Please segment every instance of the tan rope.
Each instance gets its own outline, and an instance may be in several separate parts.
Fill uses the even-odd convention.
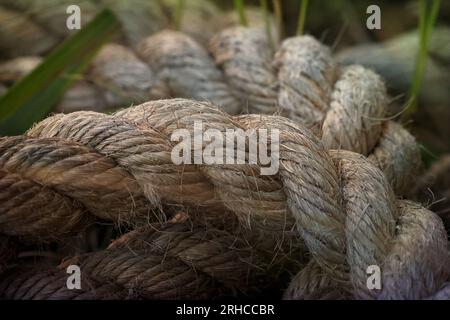
[[[367,155],[389,178],[396,192],[400,194],[407,193],[410,188],[414,175],[420,167],[420,153],[414,138],[399,125],[387,120],[387,96],[384,84],[380,77],[364,67],[355,65],[342,67],[332,59],[330,50],[310,36],[295,37],[285,40],[277,51],[273,53],[262,29],[236,27],[222,30],[210,42],[209,51],[184,34],[171,31],[163,31],[143,40],[138,49],[138,54],[168,86],[173,96],[191,98],[210,101],[232,114],[243,112],[272,114],[278,112],[314,130],[327,148],[348,150]]]
[[[80,82],[65,95],[58,108],[65,112],[88,109],[102,110],[132,103],[139,103],[157,98],[183,97],[210,101],[232,114],[245,112],[272,114],[278,112],[312,129],[321,139],[327,148],[350,150],[366,155],[386,174],[397,194],[408,194],[420,166],[420,152],[412,136],[399,125],[387,120],[387,99],[385,86],[380,77],[364,67],[355,65],[342,67],[332,58],[330,50],[310,36],[295,37],[285,40],[276,52],[272,51],[263,29],[255,28],[232,27],[224,30],[211,39],[208,50],[184,33],[170,31],[162,31],[142,41],[136,52],[143,62],[128,48],[115,44],[105,46],[94,61],[86,77],[88,81]],[[3,74],[9,70],[5,65]]]
[[[316,295],[321,293],[322,284],[361,298],[426,298],[437,292],[449,278],[447,238],[441,221],[432,213],[411,202],[397,201],[386,177],[370,160],[359,154],[342,150],[328,150],[312,132],[291,120],[280,116],[258,115],[230,116],[209,103],[180,99],[154,101],[120,111],[113,115],[84,112],[53,116],[37,124],[24,137],[5,137],[0,140],[0,165],[5,174],[0,183],[19,177],[25,183],[23,188],[4,188],[0,196],[1,202],[0,227],[1,233],[18,235],[16,230],[22,230],[22,236],[46,235],[44,225],[35,222],[52,217],[55,230],[63,217],[77,211],[119,222],[137,219],[146,220],[150,211],[158,218],[160,204],[209,209],[221,206],[237,216],[243,227],[270,236],[265,238],[264,249],[275,252],[278,247],[296,247],[292,254],[302,260],[302,254],[309,252],[312,257],[309,275],[329,277],[313,287]],[[280,133],[280,170],[277,176],[260,176],[258,165],[173,165],[170,156],[172,145],[169,139],[174,130],[185,128],[193,134],[194,121],[200,120],[205,124],[205,129],[214,128],[223,132],[227,129],[278,129]],[[368,265],[377,265],[381,267],[385,284],[381,292],[369,290],[366,285]],[[40,198],[26,196],[34,186],[38,191],[54,193],[55,204],[34,205]],[[25,213],[16,207],[5,205],[20,198],[26,206],[36,208],[22,220]],[[311,296],[311,292],[302,292],[294,282],[291,286],[296,298]],[[61,210],[49,212],[47,208],[58,204]],[[300,274],[300,280],[309,276]],[[27,218],[33,225],[28,227]],[[321,270],[319,275],[313,270]]]
[[[67,260],[54,270],[40,269],[39,266],[30,268],[13,268],[4,275],[0,287],[0,297],[8,299],[207,299],[218,299],[228,297],[254,297],[275,288],[276,283],[265,270],[264,265],[250,248],[242,241],[223,231],[193,227],[183,224],[175,224],[155,229],[143,228],[128,233],[113,242],[108,249],[75,257]],[[78,265],[82,271],[81,290],[69,290],[66,284],[67,278],[66,267],[72,264]]]

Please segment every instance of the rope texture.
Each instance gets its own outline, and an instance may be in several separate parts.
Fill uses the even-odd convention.
[[[7,299],[180,299],[196,299],[257,296],[270,289],[267,284],[276,283],[264,271],[264,264],[245,243],[226,232],[213,229],[206,231],[202,228],[189,226],[185,224],[169,224],[165,226],[156,226],[141,228],[128,233],[116,240],[105,250],[73,257],[65,261],[55,269],[26,268],[22,267],[12,268],[6,272],[0,285],[0,297]],[[66,283],[68,276],[65,269],[70,265],[78,265],[82,271],[81,290],[68,290]]]
[[[359,65],[341,66],[332,58],[330,49],[309,36],[292,37],[284,41],[276,52],[272,50],[263,29],[255,28],[232,27],[224,30],[212,38],[208,50],[185,34],[173,31],[162,31],[143,40],[137,48],[137,57],[129,49],[115,45],[105,47],[94,62],[88,77],[107,90],[100,102],[90,104],[98,106],[99,110],[109,107],[160,98],[179,97],[211,102],[231,114],[247,113],[280,114],[308,127],[319,137],[327,148],[353,151],[365,155],[385,173],[397,194],[407,195],[420,167],[420,151],[412,136],[398,124],[391,121],[386,117],[388,100],[384,83],[377,74]],[[84,100],[98,101],[102,94],[79,85],[84,89],[78,88],[77,93],[67,97],[60,106],[60,110],[69,111],[85,108]],[[79,99],[79,91],[85,99]]]
[[[285,40],[274,53],[263,28],[230,27],[212,37],[208,50],[186,34],[172,31],[162,31],[143,40],[137,47],[136,54],[129,48],[116,44],[109,44],[103,48],[91,66],[83,81],[78,82],[64,97],[58,107],[59,111],[67,112],[90,109],[98,111],[160,98],[181,97],[210,101],[232,115],[245,112],[270,114],[279,113],[307,126],[317,134],[327,148],[348,150],[364,154],[384,172],[399,195],[408,195],[420,165],[420,151],[412,136],[399,125],[392,122],[386,117],[388,101],[384,84],[379,76],[359,65],[340,66],[332,57],[329,49],[310,36],[295,37]],[[22,74],[28,72],[33,63],[23,60],[1,66],[1,75],[10,77],[14,74]]]
[[[37,124],[25,136],[0,138],[1,194],[0,233],[39,240],[64,234],[94,216],[121,224],[165,220],[162,206],[201,209],[234,213],[242,227],[265,239],[260,245],[271,252],[276,252],[278,248],[295,248],[289,253],[301,262],[307,254],[311,259],[294,279],[285,294],[285,298],[328,297],[330,287],[344,296],[356,298],[418,298],[441,297],[448,293],[449,266],[447,237],[441,221],[436,215],[414,203],[396,199],[391,186],[383,172],[364,156],[350,151],[328,149],[312,132],[296,122],[280,116],[262,115],[231,116],[209,103],[180,99],[153,101],[108,115],[91,112],[79,112],[52,116]],[[227,129],[278,129],[280,133],[280,170],[277,176],[259,176],[260,165],[173,165],[170,155],[173,146],[170,137],[174,130],[187,128],[193,137],[194,122],[202,120],[206,129],[215,128],[223,132]],[[383,273],[383,289],[370,291],[366,285],[367,275],[366,270],[369,265],[379,265]],[[113,276],[116,268],[107,269]]]

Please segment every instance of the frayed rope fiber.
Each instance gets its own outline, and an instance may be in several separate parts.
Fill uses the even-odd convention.
[[[285,298],[325,298],[338,292],[342,297],[359,298],[405,299],[447,297],[449,293],[448,281],[450,276],[447,237],[441,221],[435,214],[409,201],[396,199],[391,184],[374,162],[362,155],[350,151],[328,149],[313,132],[294,121],[280,116],[262,115],[228,115],[210,103],[181,99],[150,101],[109,115],[90,112],[54,115],[37,124],[23,136],[0,138],[0,232],[6,235],[22,237],[31,241],[51,239],[75,230],[94,217],[111,220],[118,224],[139,224],[167,220],[162,213],[167,207],[188,208],[196,224],[209,217],[213,223],[224,215],[236,216],[243,233],[242,240],[260,253],[265,264],[278,264],[266,259],[268,251],[273,257],[281,250],[280,261],[289,256],[302,265],[285,293]],[[172,143],[169,136],[177,129],[186,129],[193,135],[194,121],[203,121],[205,129],[214,128],[223,132],[227,129],[278,129],[280,142],[280,172],[274,176],[259,175],[259,165],[174,165],[171,159]],[[383,286],[381,290],[368,290],[366,268],[372,265],[381,266]],[[139,283],[147,281],[144,273],[136,278],[141,268],[125,274]],[[114,285],[128,287],[121,275]],[[91,258],[101,264],[102,252]],[[223,229],[234,229],[221,220]],[[197,212],[206,212],[205,216],[196,217]],[[105,262],[109,267],[115,262]]]
[[[230,114],[250,113],[267,114],[279,113],[311,129],[328,149],[340,149],[352,151],[365,155],[385,173],[398,195],[407,195],[420,167],[420,152],[412,136],[398,124],[388,120],[387,115],[388,100],[384,83],[377,74],[359,65],[341,66],[333,59],[329,48],[323,45],[311,36],[300,36],[284,40],[276,51],[272,50],[263,29],[238,27],[223,30],[210,40],[209,49],[205,48],[186,34],[173,31],[162,31],[143,40],[137,48],[135,54],[129,49],[116,44],[107,45],[97,56],[87,76],[91,80],[113,90],[108,90],[105,94],[106,106],[124,105],[129,101],[145,101],[158,98],[179,97],[211,102]],[[74,92],[75,103],[90,104],[81,97]],[[99,94],[95,93],[92,105],[97,107]]]

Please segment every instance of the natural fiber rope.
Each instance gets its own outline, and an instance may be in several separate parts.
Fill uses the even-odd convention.
[[[146,228],[133,231],[116,240],[105,250],[72,258],[66,261],[54,270],[41,270],[37,267],[25,269],[13,268],[4,275],[0,287],[0,298],[14,299],[218,299],[226,297],[249,296],[255,297],[276,284],[265,271],[264,264],[246,244],[234,236],[222,231],[189,226],[185,224],[176,224],[152,229]],[[78,265],[82,271],[81,290],[69,290],[66,284],[67,278],[66,267],[72,264]]]
[[[174,204],[206,208],[222,205],[236,214],[242,225],[250,229],[277,234],[277,244],[284,239],[297,244],[299,233],[312,257],[310,264],[297,278],[308,278],[314,292],[302,289],[306,282],[293,282],[286,296],[298,298],[321,295],[324,284],[354,297],[371,298],[427,298],[439,291],[449,278],[448,247],[446,234],[441,221],[432,213],[411,202],[397,201],[385,175],[363,156],[344,150],[327,150],[313,133],[292,121],[279,116],[257,115],[230,116],[208,103],[175,99],[154,101],[120,111],[112,116],[90,112],[81,112],[50,117],[36,125],[24,137],[5,137],[0,140],[0,167],[4,174],[0,183],[7,183],[15,188],[1,188],[1,233],[8,234],[21,230],[23,236],[45,236],[45,228],[38,230],[40,219],[50,219],[54,229],[66,228],[64,218],[78,211],[78,216],[89,214],[119,222],[147,216],[149,211],[158,208],[160,202],[170,206]],[[202,120],[206,128],[225,129],[280,129],[280,170],[278,176],[259,176],[259,165],[174,165],[170,159],[171,143],[169,138],[174,130],[184,128],[192,133],[194,121]],[[379,265],[383,271],[383,290],[368,291],[366,268],[370,265]],[[18,200],[24,208],[37,208],[30,212],[10,204]],[[45,207],[40,197],[45,197]],[[28,194],[39,195],[30,198]]]
[[[157,78],[165,82],[172,96],[211,101],[231,114],[243,112],[271,114],[278,112],[314,130],[327,148],[349,150],[369,156],[370,160],[382,169],[398,194],[407,193],[420,166],[420,152],[412,136],[399,125],[386,120],[387,96],[384,84],[380,77],[368,69],[356,65],[341,67],[332,59],[330,50],[309,35],[286,39],[275,53],[271,49],[264,30],[255,28],[233,27],[220,32],[210,41],[209,52],[187,35],[172,31],[162,31],[142,41],[138,48],[138,54],[156,74]]]
[[[341,67],[332,57],[329,49],[310,36],[295,37],[285,40],[277,51],[273,52],[263,29],[234,27],[224,30],[211,39],[209,51],[185,34],[172,31],[163,31],[147,38],[140,43],[136,57],[131,49],[115,44],[105,46],[94,61],[86,77],[89,81],[80,82],[65,95],[57,109],[64,112],[92,108],[100,110],[161,98],[180,97],[208,100],[232,114],[244,112],[272,114],[278,112],[314,130],[327,148],[350,150],[365,155],[385,173],[398,195],[407,195],[411,190],[411,186],[420,167],[420,151],[412,136],[399,125],[387,120],[386,115],[387,98],[384,84],[378,75],[367,69],[356,65]]]

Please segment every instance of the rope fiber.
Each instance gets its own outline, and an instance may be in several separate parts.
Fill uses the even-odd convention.
[[[351,151],[328,149],[313,132],[292,120],[280,116],[262,115],[229,115],[210,103],[181,99],[150,101],[109,115],[92,112],[81,112],[54,115],[37,124],[23,136],[0,138],[0,167],[3,173],[0,184],[9,187],[1,188],[0,232],[6,235],[20,236],[32,240],[58,237],[82,224],[83,219],[100,218],[133,225],[155,221],[166,221],[161,205],[192,208],[192,215],[200,208],[234,213],[240,226],[264,241],[258,244],[244,237],[245,241],[258,250],[276,252],[278,247],[294,249],[282,251],[301,262],[308,253],[311,259],[294,279],[285,294],[286,298],[319,297],[330,293],[323,288],[331,288],[355,298],[427,298],[440,293],[449,277],[447,236],[441,221],[436,215],[414,203],[396,199],[390,183],[383,173],[369,158]],[[173,146],[170,137],[175,129],[187,129],[193,135],[194,122],[202,120],[206,129],[214,128],[223,132],[227,129],[278,129],[280,133],[280,170],[276,176],[259,176],[259,165],[174,165],[169,154]],[[383,271],[383,289],[368,290],[366,268],[371,265],[379,265]],[[98,264],[115,265],[109,260]],[[152,293],[145,297],[164,297]],[[103,257],[101,252],[92,257]],[[54,233],[48,232],[51,225]]]

